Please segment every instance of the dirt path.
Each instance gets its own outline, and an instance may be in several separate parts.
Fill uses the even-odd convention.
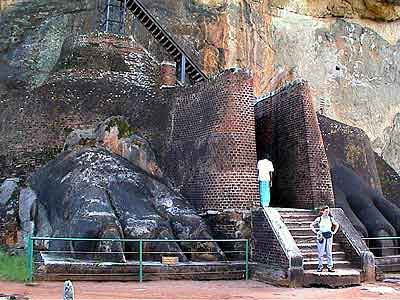
[[[307,288],[298,289],[280,288],[251,280],[249,281],[159,281],[147,282],[140,284],[136,282],[74,282],[76,300],[98,299],[121,300],[133,299],[137,300],[144,299],[182,299],[201,300],[205,299],[216,300],[235,300],[248,299],[252,300],[279,299],[304,299],[321,300],[336,299],[366,300],[385,299],[400,299],[400,286],[396,284],[368,284],[361,286],[342,289]],[[17,283],[0,281],[0,293],[25,295],[34,300],[62,299],[63,282],[41,282],[36,286],[32,287]]]

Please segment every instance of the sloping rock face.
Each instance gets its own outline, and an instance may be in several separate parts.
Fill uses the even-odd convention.
[[[329,117],[364,130],[372,142],[373,147],[396,171],[400,172],[400,163],[395,153],[399,151],[396,116],[400,111],[400,103],[397,96],[400,90],[400,42],[400,2],[393,0],[324,0],[320,1],[302,0],[291,1],[281,0],[244,1],[200,0],[192,1],[141,0],[159,21],[181,44],[209,75],[228,67],[248,68],[253,70],[256,94],[264,94],[297,77],[303,78],[309,82],[315,96],[316,107]],[[4,90],[24,84],[30,87],[42,84],[56,63],[65,37],[76,33],[89,31],[96,27],[94,1],[74,1],[64,2],[44,1],[9,1],[2,7],[4,17],[0,22],[3,29],[0,35],[0,75],[2,84],[8,86]],[[139,23],[129,19],[129,28],[137,40],[161,59],[165,58],[165,53]]]
[[[318,119],[324,142],[324,144],[331,166],[336,162],[334,161],[341,161],[344,165],[351,166],[351,169],[369,185],[379,192],[382,192],[380,179],[376,165],[374,152],[372,149],[370,141],[363,130],[336,121],[321,115],[318,115]]]
[[[320,115],[319,120],[321,131],[329,161],[334,192],[336,206],[342,208],[356,229],[365,237],[374,237],[397,236],[400,230],[400,207],[395,204],[398,203],[399,196],[397,196],[395,201],[389,201],[382,193],[381,185],[379,177],[383,172],[378,172],[374,154],[369,141],[365,134],[362,130],[343,124]],[[396,246],[396,241],[389,240],[387,241],[377,241],[370,246],[381,247],[391,247]],[[375,250],[374,252],[379,255],[397,254],[396,250]]]
[[[347,1],[311,1],[305,0],[291,1],[275,0],[253,1],[213,1],[205,0],[176,2],[143,0],[164,26],[185,45],[190,45],[192,55],[196,57],[206,72],[211,74],[222,68],[233,66],[252,69],[254,76],[256,94],[263,94],[277,88],[287,82],[299,77],[308,81],[314,94],[316,109],[333,119],[363,129],[371,140],[373,147],[396,171],[400,171],[399,159],[394,153],[400,151],[398,144],[396,115],[400,112],[400,102],[398,96],[400,89],[400,24],[399,20],[400,4],[396,1],[359,0]],[[153,39],[141,32],[136,34],[141,43],[150,47]]]
[[[310,84],[314,96],[316,108],[331,118],[363,129],[371,140],[374,149],[396,170],[400,171],[400,165],[396,154],[399,150],[396,116],[400,110],[400,103],[397,96],[400,88],[399,42],[400,38],[399,21],[388,23],[381,23],[356,19],[360,17],[367,17],[369,10],[364,7],[356,10],[336,1],[329,1],[329,4],[313,10],[311,3],[301,6],[302,1],[282,3],[232,1],[227,2],[217,2],[200,1],[177,7],[164,7],[166,12],[160,20],[185,44],[192,44],[194,49],[199,49],[198,57],[205,70],[210,74],[223,67],[232,66],[248,67],[253,71],[256,92],[261,94],[277,88],[286,82],[298,77],[306,79]],[[149,4],[155,14],[162,4]],[[329,18],[333,16],[355,17],[350,20]],[[322,7],[332,7],[329,11],[322,12]],[[176,15],[187,17],[175,20]],[[399,8],[391,6],[392,11]],[[181,22],[187,22],[183,28]]]
[[[20,188],[19,184],[21,179],[17,178],[9,178],[0,183],[0,245],[8,247],[11,246],[15,246],[18,240],[17,234],[18,218],[17,220],[18,212],[18,193]]]
[[[384,196],[389,200],[399,207],[400,207],[400,199],[399,195],[400,187],[400,175],[389,165],[380,156],[376,155],[376,163],[379,175],[381,179],[382,191]]]
[[[32,90],[20,89],[9,91],[6,96],[0,98],[0,180],[10,177],[23,177],[55,157],[63,148],[66,137],[75,129],[85,130],[112,116],[119,115],[125,116],[132,128],[133,132],[141,132],[156,150],[157,155],[162,153],[161,149],[165,144],[164,140],[167,135],[170,108],[172,101],[167,92],[159,89],[159,65],[150,54],[130,38],[117,36],[112,34],[88,34],[66,40],[62,48],[61,57],[56,66],[57,71],[51,75],[46,83]]]
[[[32,189],[36,192],[38,197],[34,231],[36,236],[49,235],[55,237],[110,238],[153,239],[212,239],[204,222],[195,212],[184,198],[150,175],[123,158],[101,148],[82,149],[64,152],[32,176],[30,182]],[[133,256],[124,254],[125,251],[138,252],[138,243],[98,242],[79,242],[51,241],[47,246],[50,250],[65,251],[76,257],[105,259],[117,261],[123,261]],[[224,260],[224,255],[216,243],[205,243],[145,242],[144,252],[175,252],[182,262],[187,259],[196,260]],[[83,251],[104,252],[101,257],[79,253]],[[147,254],[145,259],[160,259],[160,254]],[[43,215],[47,216],[47,224],[43,226]],[[186,256],[183,251],[197,252]],[[216,253],[214,254],[199,254],[204,251]]]

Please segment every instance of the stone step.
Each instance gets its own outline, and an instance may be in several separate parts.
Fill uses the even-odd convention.
[[[314,243],[312,242],[316,243],[316,235],[292,235],[297,244]]]
[[[309,227],[312,221],[307,220],[305,221],[290,220],[286,220],[285,223],[288,228],[311,228]]]
[[[307,251],[316,251],[317,247],[315,240],[313,242],[305,243],[297,243],[297,245],[300,251],[303,253]],[[341,251],[341,249],[340,244],[336,243],[333,243],[332,246],[332,251],[335,252]]]
[[[311,216],[315,216],[318,215],[314,212],[310,211],[297,210],[299,211],[284,211],[278,210],[279,214],[282,215],[286,216],[293,215],[298,215]]]
[[[318,256],[317,252],[312,252],[304,253],[302,252],[303,257],[303,261],[316,261],[318,260]],[[345,253],[341,251],[337,252],[332,252],[333,260],[336,261],[344,261],[346,260]]]
[[[287,222],[308,222],[310,223],[314,221],[316,217],[317,216],[312,216],[298,215],[295,215],[291,216],[281,216],[282,220],[286,223]]]
[[[315,214],[315,212],[313,210],[305,209],[286,208],[285,208],[277,208],[277,211],[281,214],[288,214],[292,213],[303,214]]]
[[[313,260],[311,261],[303,261],[303,266],[304,270],[316,270],[318,266],[318,260]],[[351,264],[349,261],[345,260],[341,260],[339,261],[334,261],[334,267],[337,268],[348,268],[352,265]],[[324,260],[324,264],[326,264],[326,260]]]
[[[316,235],[311,232],[313,234],[307,235],[292,235],[297,244],[314,243],[316,242]]]
[[[349,268],[336,268],[335,272],[331,273],[324,270],[324,272],[317,272],[313,270],[308,270],[304,271],[304,286],[308,287],[317,286],[323,286],[332,288],[336,288],[349,286],[360,285],[361,279],[360,272],[357,270]]]
[[[308,236],[315,235],[312,230],[308,227],[309,228],[304,228],[304,227],[302,228],[289,228],[289,230],[293,237],[294,236]]]

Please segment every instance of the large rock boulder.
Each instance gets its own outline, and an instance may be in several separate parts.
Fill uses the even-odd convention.
[[[96,146],[97,145],[103,146],[112,152],[125,158],[155,177],[162,178],[163,175],[161,170],[158,166],[156,156],[149,142],[134,128],[130,126],[125,118],[121,116],[113,116],[98,124],[96,128],[81,130],[75,130],[68,135],[64,146],[64,150],[75,149],[81,147]]]
[[[9,178],[4,180],[0,186],[0,246],[4,246],[9,247],[15,246],[18,240],[17,234],[18,220],[18,194],[20,186],[20,178]]]
[[[66,151],[34,174],[30,179],[30,183],[39,198],[35,223],[35,232],[40,235],[47,227],[42,228],[40,216],[45,214],[51,227],[51,236],[58,237],[105,238],[154,239],[168,240],[173,239],[212,239],[207,226],[183,197],[151,175],[122,157],[114,154],[103,148],[95,147]],[[79,257],[93,257],[93,255],[79,255],[80,252],[104,252],[96,258],[119,261],[138,256],[124,253],[138,252],[138,242],[122,244],[118,242],[76,242],[52,241],[47,245],[50,250],[65,251]],[[144,252],[157,252],[157,254],[146,253],[145,259],[158,259],[161,252],[175,252],[182,262],[187,259],[196,260],[222,260],[224,255],[216,243],[182,243],[163,241],[165,242],[144,242]],[[187,255],[183,252],[209,252],[214,254],[197,254]]]
[[[332,118],[362,128],[373,143],[373,148],[399,173],[400,163],[396,154],[399,150],[397,117],[400,107],[397,95],[400,89],[399,69],[400,5],[397,0],[333,0],[311,1],[307,0],[289,1],[280,0],[258,1],[214,1],[206,0],[186,1],[141,0],[157,19],[178,41],[207,74],[212,74],[226,68],[235,67],[249,68],[253,71],[255,89],[258,94],[263,94],[296,77],[304,78],[309,82],[315,96],[316,107]],[[0,33],[0,83],[10,88],[23,89],[43,84],[57,63],[57,59],[65,54],[63,43],[70,35],[93,30],[96,26],[94,1],[9,1],[3,7],[3,17],[0,23],[3,29]],[[166,57],[170,59],[166,53],[141,25],[136,21],[126,29],[160,61]],[[72,52],[76,58],[68,61],[74,67],[84,67],[89,64],[103,64],[112,71],[115,60],[109,55],[91,55],[91,59],[81,59],[80,50]],[[144,82],[140,76],[135,76],[135,82]],[[0,89],[0,94],[8,88]]]
[[[23,241],[25,246],[27,246],[28,237],[33,234],[33,228],[34,224],[33,219],[36,213],[37,197],[36,193],[30,188],[24,188],[20,190],[19,199],[19,215],[20,227],[22,231],[22,235]]]
[[[356,229],[365,237],[390,237],[397,236],[400,231],[400,207],[396,206],[397,201],[390,201],[383,196],[381,185],[381,178],[378,176],[383,173],[378,171],[375,156],[368,138],[362,130],[330,119],[320,115],[319,120],[320,127],[330,167],[336,206],[342,208],[346,215],[350,220]],[[372,243],[375,248],[384,247],[392,247],[396,245],[396,241],[392,240],[380,240]],[[385,254],[393,254],[398,253],[392,249],[374,252],[380,255]]]

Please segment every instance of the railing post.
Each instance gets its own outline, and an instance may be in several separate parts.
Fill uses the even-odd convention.
[[[106,7],[105,25],[105,32],[108,32],[109,28],[109,24],[110,12],[110,0],[107,0]]]
[[[143,241],[141,240],[139,240],[139,278],[140,284],[143,280],[143,251],[142,253],[143,247]]]
[[[245,261],[246,259],[245,265],[246,269],[245,278],[247,281],[249,278],[249,268],[248,263],[249,257],[248,252],[249,248],[248,241],[247,239],[245,242]]]
[[[33,281],[33,241],[31,235],[29,235],[28,238],[27,257],[27,265],[28,277],[28,281],[31,282]]]
[[[180,73],[179,80],[182,84],[183,83],[185,82],[186,74],[186,68],[185,70],[186,64],[186,58],[184,54],[182,54],[181,56],[180,69]]]

